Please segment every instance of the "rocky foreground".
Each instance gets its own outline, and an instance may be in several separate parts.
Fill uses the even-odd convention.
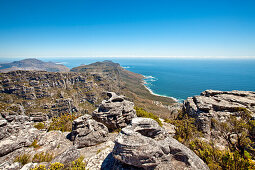
[[[171,137],[169,133],[164,128],[160,127],[156,121],[148,118],[136,118],[136,116],[133,103],[126,100],[124,96],[119,96],[114,93],[108,93],[109,99],[102,102],[98,109],[93,112],[92,116],[86,114],[74,120],[71,133],[58,131],[47,131],[34,128],[34,122],[42,122],[45,120],[43,115],[32,115],[28,116],[24,114],[15,115],[1,114],[0,123],[1,138],[0,139],[0,169],[29,169],[39,165],[37,164],[48,166],[52,163],[59,162],[67,166],[73,161],[82,156],[86,159],[82,160],[87,163],[86,168],[91,169],[195,169],[208,169],[207,165],[192,151]],[[18,162],[14,162],[16,158],[25,153],[29,154],[32,157],[39,153],[52,153],[54,156],[50,162],[30,163],[23,165]],[[122,128],[119,134],[115,132],[109,133],[109,131],[119,130],[117,129]]]

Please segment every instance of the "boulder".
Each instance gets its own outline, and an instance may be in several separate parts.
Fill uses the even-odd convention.
[[[69,165],[72,161],[74,161],[80,157],[80,153],[75,146],[69,148],[61,154],[54,158],[50,163],[53,163],[57,162],[61,163],[65,165]]]
[[[149,118],[133,118],[131,124],[121,130],[115,141],[115,145],[112,153],[114,158],[124,164],[144,169],[192,169],[209,170],[206,164],[193,152],[188,148],[180,143],[169,135],[164,129],[159,126],[157,122]],[[115,167],[115,169],[120,169],[118,168]]]
[[[102,102],[98,109],[95,110],[92,114],[93,118],[97,121],[102,123],[107,126],[110,131],[114,131],[113,130],[122,128],[126,126],[131,122],[132,118],[137,117],[136,115],[136,111],[134,109],[134,103],[126,100],[124,96],[119,96],[117,95],[113,92],[108,92],[107,94],[110,98],[107,100],[102,101]]]
[[[103,124],[92,119],[91,115],[87,115],[89,114],[82,116],[74,120],[72,126],[71,140],[73,140],[75,145],[79,148],[96,145],[100,143],[105,142],[107,139],[108,134],[108,130],[106,126]]]

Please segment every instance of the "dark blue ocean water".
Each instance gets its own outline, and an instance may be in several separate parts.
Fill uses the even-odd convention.
[[[203,91],[207,89],[222,90],[244,90],[255,91],[255,60],[221,59],[216,60],[210,59],[156,59],[148,58],[150,59],[143,58],[137,59],[133,58],[129,59],[123,58],[113,58],[112,61],[117,62],[127,69],[133,72],[139,73],[147,77],[146,82],[147,82],[146,86],[152,90],[156,94],[173,97],[181,101],[189,96],[198,95]],[[82,64],[88,64],[97,61],[102,61],[107,58],[54,58],[48,59],[41,59],[44,61],[49,61],[58,62],[63,64],[70,68],[78,66]],[[0,62],[5,62],[1,58]]]

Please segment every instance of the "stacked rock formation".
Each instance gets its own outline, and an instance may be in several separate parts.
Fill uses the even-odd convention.
[[[83,116],[82,116],[73,121],[72,128],[71,138],[74,142],[74,145],[76,145],[78,149],[79,148],[90,146],[92,146],[106,141],[107,139],[108,134],[108,130],[106,126],[103,124],[92,119],[93,118],[89,115],[85,115]]]
[[[239,116],[238,110],[245,108],[253,114],[255,113],[255,92],[243,91],[221,91],[211,90],[207,90],[202,92],[200,96],[189,97],[185,102],[184,100],[183,111],[190,116],[196,118],[196,120],[199,130],[209,135],[211,131],[211,119],[213,118],[219,121],[223,122],[227,120],[231,116],[229,115]]]
[[[136,117],[136,112],[134,109],[134,103],[129,101],[125,100],[124,96],[119,96],[117,95],[113,92],[108,92],[107,95],[108,95],[110,99],[102,101],[102,103],[97,110],[95,110],[92,114],[93,118],[107,126],[110,131],[112,131],[116,129],[122,128],[126,126],[131,122],[132,118]]]
[[[115,141],[115,145],[113,150],[113,154],[114,158],[122,163],[139,168],[146,169],[169,169],[167,170],[176,169],[194,169],[207,170],[209,169],[205,163],[193,152],[185,146],[180,143],[171,137],[169,135],[164,129],[159,126],[157,122],[151,119],[147,118],[134,118],[129,126],[123,128],[117,137]]]

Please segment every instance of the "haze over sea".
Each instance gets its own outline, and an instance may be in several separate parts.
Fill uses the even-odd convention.
[[[222,90],[226,91],[231,90],[240,90],[255,91],[255,59],[247,59],[243,60],[239,59],[189,59],[149,58],[111,58],[112,62],[117,62],[126,69],[146,76],[146,86],[156,94],[175,98],[181,101],[191,96],[198,95],[203,91],[207,89]],[[98,61],[102,61],[110,58],[40,58],[44,61],[52,61],[57,63],[61,63],[71,68],[85,64],[89,64]],[[5,62],[1,58],[0,62]]]

